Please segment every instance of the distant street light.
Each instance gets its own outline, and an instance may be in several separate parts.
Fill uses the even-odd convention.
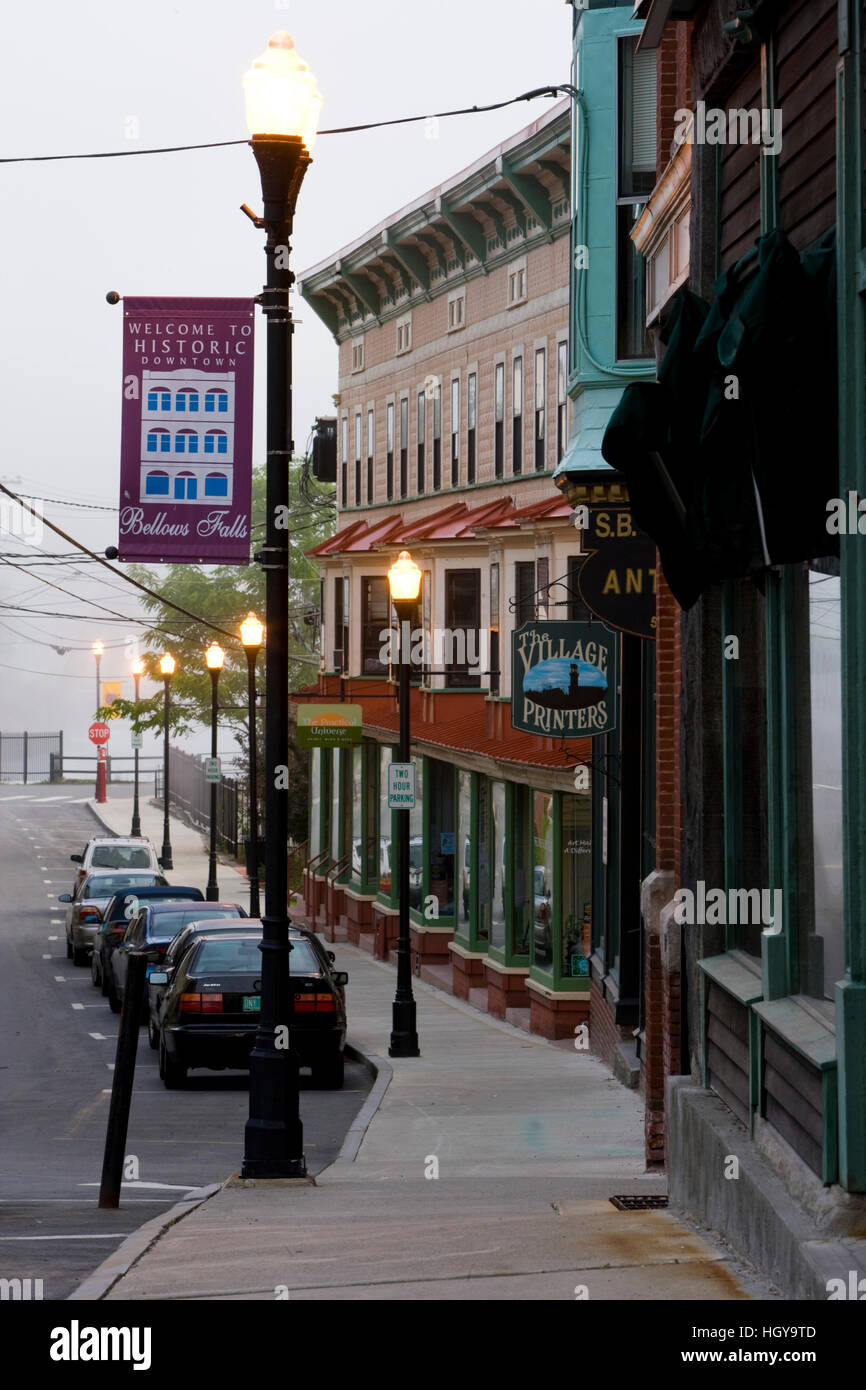
[[[412,989],[410,959],[409,863],[410,813],[408,806],[398,809],[398,880],[399,932],[397,948],[397,986],[392,1008],[392,1030],[389,1055],[396,1057],[414,1057],[420,1055],[416,1023],[416,1008]],[[410,641],[406,640],[416,606],[421,584],[421,572],[408,551],[403,551],[387,573],[392,601],[397,612],[400,636],[399,651],[399,737],[398,762],[410,763]]]
[[[265,809],[266,832],[265,913],[262,922],[262,984],[259,1026],[250,1060],[250,1109],[245,1131],[243,1178],[303,1177],[306,1173],[299,1105],[298,1057],[293,1047],[278,1046],[278,1030],[290,1026],[294,1014],[290,979],[287,852],[289,797],[286,774],[289,763],[289,699],[288,662],[289,534],[281,518],[290,515],[289,474],[292,450],[292,319],[290,291],[294,278],[288,263],[295,205],[315,139],[322,99],[307,65],[299,57],[289,34],[281,30],[271,37],[266,51],[254,60],[243,79],[248,129],[262,184],[263,218],[253,220],[266,231],[266,285],[259,299],[267,322],[266,527],[262,558],[266,579],[266,742]]]
[[[101,706],[101,696],[100,673],[101,657],[105,648],[101,641],[95,641],[92,645],[92,651],[95,657],[96,665],[96,712]]]
[[[264,626],[253,612],[249,612],[246,618],[240,625],[241,639],[245,649],[248,667],[249,779],[249,838],[248,873],[250,884],[250,918],[258,918],[260,914],[257,781],[257,736],[255,671],[257,658],[264,636]]]
[[[164,770],[163,781],[164,819],[161,864],[163,869],[173,869],[172,850],[170,840],[169,805],[169,692],[170,680],[175,670],[176,664],[175,659],[168,653],[164,653],[159,663],[164,682]]]
[[[205,653],[206,664],[210,672],[212,689],[211,722],[211,758],[217,758],[218,684],[225,654],[222,648],[214,641]],[[210,786],[210,838],[209,873],[206,894],[206,901],[219,901],[219,890],[217,880],[216,827],[217,783],[212,780]]]
[[[130,833],[132,837],[141,837],[141,828],[139,806],[139,749],[137,745],[134,749],[134,794],[132,824]],[[135,704],[138,705],[140,697],[140,680],[146,666],[142,659],[137,658],[132,661],[131,666],[134,679],[135,691]]]

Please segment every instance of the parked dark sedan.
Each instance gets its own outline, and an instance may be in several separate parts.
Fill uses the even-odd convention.
[[[229,1068],[248,1069],[261,1009],[261,933],[245,930],[202,935],[183,956],[175,970],[163,1001],[159,1041],[159,1072],[168,1090],[183,1086],[190,1068],[202,1067],[214,1070]],[[292,934],[290,965],[294,1012],[289,1020],[292,1047],[298,1054],[300,1063],[312,1068],[314,1082],[327,1088],[340,1088],[343,1083],[346,1018],[344,988],[349,978],[345,972],[336,971],[313,942]],[[169,983],[165,972],[155,971],[153,985]]]
[[[167,947],[158,969],[148,973],[146,984],[148,1041],[152,1049],[158,1049],[162,1005],[174,971],[184,955],[192,946],[195,939],[203,935],[238,930],[238,914],[210,914],[210,904],[206,904],[199,912],[198,916],[188,922],[175,936]],[[243,931],[259,931],[262,927],[260,921],[247,919]],[[156,973],[167,976],[166,984],[153,982]]]
[[[122,1006],[130,952],[146,950],[156,958],[147,965],[147,976],[156,968],[156,959],[161,960],[169,943],[184,924],[203,915],[201,905],[168,901],[146,904],[140,908],[129,924],[122,940],[110,956],[110,969],[107,976],[107,995],[112,1012],[119,1012]],[[222,916],[247,917],[242,907],[232,903],[207,903],[206,910],[207,916],[218,917]],[[144,1004],[147,999],[145,982]]]
[[[123,939],[130,921],[143,902],[160,901],[185,901],[204,902],[204,894],[195,887],[170,885],[165,887],[150,887],[116,893],[103,912],[95,934],[91,956],[91,978],[94,986],[99,987],[105,996],[108,992],[108,981],[110,977],[110,956]]]

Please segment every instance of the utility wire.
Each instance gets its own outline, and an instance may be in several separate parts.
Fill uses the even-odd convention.
[[[527,101],[542,97],[557,97],[564,88],[559,83],[531,90],[515,97],[482,106],[474,105],[467,108],[367,123],[352,126],[318,131],[319,136],[346,134],[392,126],[470,114],[479,114],[503,108],[521,101]],[[139,150],[105,151],[76,154],[0,157],[0,163],[43,162],[78,159],[94,159],[137,156],[247,145],[251,143],[250,138]]]

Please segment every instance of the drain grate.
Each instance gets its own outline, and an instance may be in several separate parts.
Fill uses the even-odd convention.
[[[668,1205],[668,1196],[617,1195],[609,1199],[612,1205],[619,1210],[631,1211],[666,1209]]]

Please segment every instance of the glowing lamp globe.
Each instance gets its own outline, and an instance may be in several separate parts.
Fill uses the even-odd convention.
[[[175,660],[171,654],[165,653],[161,658],[159,664],[161,673],[165,676],[170,676],[174,673],[176,665]]]
[[[249,612],[246,618],[240,625],[240,632],[243,645],[250,649],[260,647],[264,636],[264,626],[253,612]]]
[[[254,60],[243,78],[247,125],[251,136],[278,135],[300,137],[308,152],[312,151],[316,138],[322,98],[313,75],[295,49],[293,40],[286,31],[278,31],[270,39],[266,50]]]
[[[138,658],[132,661],[131,666],[132,672],[134,676],[140,676],[144,673],[145,667],[144,659]]]
[[[214,641],[205,653],[205,658],[208,669],[213,670],[218,670],[222,668],[225,654],[222,648]]]
[[[412,559],[408,551],[402,551],[397,560],[388,572],[388,579],[392,600],[397,601],[413,601],[417,599],[419,593],[421,581],[421,571]]]

